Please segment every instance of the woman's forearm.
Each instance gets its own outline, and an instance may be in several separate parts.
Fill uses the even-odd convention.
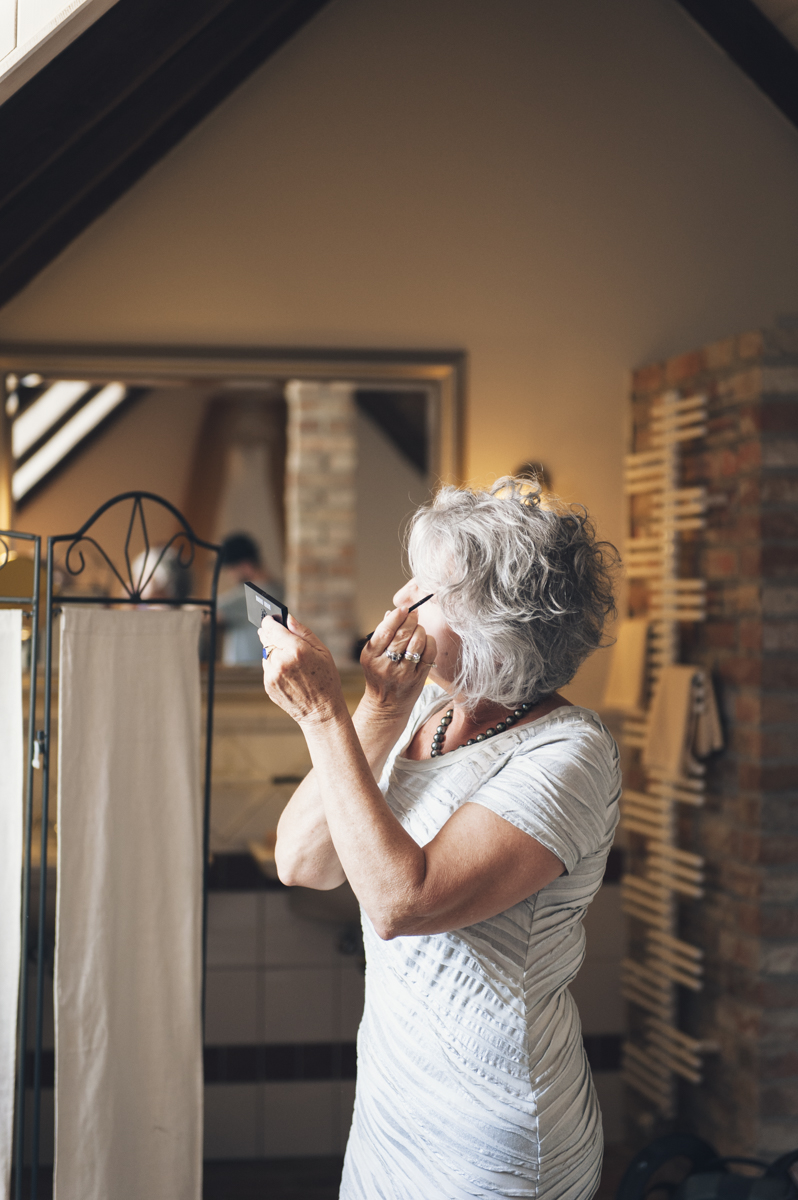
[[[379,934],[384,937],[393,936],[395,915],[405,910],[423,888],[426,866],[425,852],[404,830],[389,808],[378,786],[370,759],[383,765],[397,736],[395,730],[386,750],[387,724],[372,719],[365,722],[366,747],[362,745],[354,724],[345,709],[327,722],[307,723],[303,728],[314,766],[314,776],[332,847],[344,873]]]
[[[321,890],[330,890],[344,883],[345,876],[331,839],[315,773],[312,769],[292,795],[278,822],[275,855],[278,876],[283,883],[290,886],[300,885]]]
[[[275,857],[280,880],[289,885],[302,885],[325,891],[339,886],[346,877],[331,837],[317,775],[314,768],[293,794],[279,821]],[[354,715],[352,722],[373,779],[379,780],[391,750],[401,734],[409,714],[387,711],[364,696]]]

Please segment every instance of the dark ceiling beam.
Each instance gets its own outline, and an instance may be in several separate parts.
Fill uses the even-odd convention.
[[[0,107],[0,306],[9,300],[256,69],[326,5],[330,0],[120,0]]]
[[[751,0],[675,0],[708,35],[780,110],[798,128],[798,52],[788,40]]]

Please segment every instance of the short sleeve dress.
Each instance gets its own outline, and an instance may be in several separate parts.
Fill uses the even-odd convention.
[[[448,933],[381,940],[363,913],[367,965],[365,1010],[359,1032],[356,1099],[340,1194],[341,1200],[464,1200],[476,1197],[534,1197],[538,1200],[589,1200],[598,1186],[602,1153],[601,1117],[583,1046],[578,1012],[568,989],[584,958],[583,915],[601,883],[618,816],[620,774],[617,744],[593,711],[569,706],[478,744],[423,761],[408,761],[401,753],[420,724],[448,699],[442,689],[427,687],[387,765],[380,786],[393,813],[418,844],[426,845],[462,803],[481,803],[546,846],[565,864],[566,874],[495,918]]]

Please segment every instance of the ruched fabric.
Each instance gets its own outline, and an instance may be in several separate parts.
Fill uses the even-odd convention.
[[[534,1197],[538,1200],[589,1200],[598,1187],[602,1154],[601,1116],[583,1047],[579,1017],[568,987],[584,958],[583,915],[600,886],[618,815],[620,776],[617,746],[594,712],[569,706],[477,745],[416,763],[400,756],[412,733],[446,698],[441,689],[426,689],[380,783],[392,811],[418,844],[425,846],[460,805],[469,802],[484,805],[546,846],[565,864],[566,872],[546,888],[494,918],[450,933],[380,940],[364,912],[363,923],[367,962],[365,1011],[359,1033],[356,1103],[340,1194],[342,1200],[464,1200],[475,1197]]]

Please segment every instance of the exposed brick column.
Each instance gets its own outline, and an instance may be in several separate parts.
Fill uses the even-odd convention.
[[[326,643],[339,666],[349,664],[355,635],[355,498],[356,432],[353,390],[350,384],[291,381],[285,390],[288,407],[288,444],[286,470],[286,576],[288,608]]]
[[[697,534],[692,551],[708,584],[709,620],[685,632],[682,659],[703,664],[713,671],[726,726],[727,748],[709,767],[707,806],[685,817],[682,844],[706,856],[708,880],[705,902],[689,909],[684,934],[707,953],[707,989],[697,997],[685,996],[685,1026],[691,1034],[717,1042],[720,1053],[707,1059],[705,1082],[698,1088],[684,1085],[681,1115],[723,1152],[774,1155],[796,1146],[798,1125],[798,331],[785,328],[743,335],[635,372],[632,403],[640,413],[655,395],[675,387],[685,396],[701,391],[710,396],[708,432],[705,443],[687,451],[687,485],[703,483],[710,493],[708,528]]]

